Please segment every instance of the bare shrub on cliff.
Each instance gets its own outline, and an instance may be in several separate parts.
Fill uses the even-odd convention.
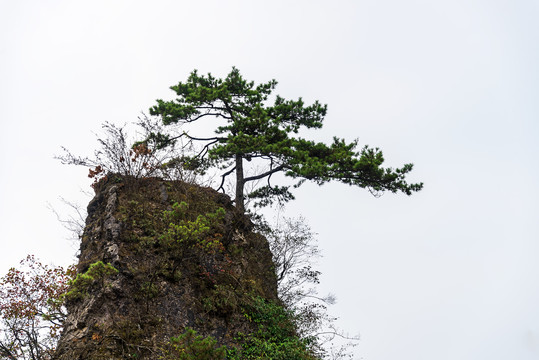
[[[137,139],[155,138],[155,133],[159,132],[161,126],[151,118],[143,115],[136,124],[139,132],[128,129],[127,125],[119,126],[108,122],[102,123],[103,135],[96,135],[99,146],[94,152],[93,157],[75,155],[62,146],[64,153],[54,157],[64,164],[84,166],[89,168],[88,177],[94,179],[94,185],[112,173],[124,176],[132,176],[136,178],[145,178],[155,176],[171,179],[193,182],[196,176],[184,168],[178,161],[178,156],[183,150],[183,145],[179,149],[172,145],[165,149],[156,145],[151,141],[137,141]],[[130,134],[135,133],[135,138]]]
[[[320,295],[316,287],[320,282],[321,271],[315,270],[316,261],[322,256],[316,240],[316,235],[302,216],[297,218],[279,218],[275,227],[265,226],[263,231],[268,239],[273,257],[278,285],[278,293],[286,308],[292,311],[299,335],[304,338],[316,339],[314,347],[321,357],[325,359],[336,359],[353,358],[349,350],[357,344],[358,337],[349,336],[338,329],[335,323],[337,319],[328,313],[328,306],[334,304],[336,300],[332,294]],[[335,339],[344,340],[344,344],[335,345]]]

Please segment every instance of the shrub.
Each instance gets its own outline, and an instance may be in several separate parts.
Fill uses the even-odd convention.
[[[114,275],[119,271],[110,264],[106,264],[101,261],[99,261],[90,265],[90,266],[86,272],[77,274],[76,278],[70,282],[70,289],[65,295],[67,300],[74,300],[84,298],[87,294],[88,291],[93,284],[98,283],[102,286],[104,286],[104,282],[107,277]]]

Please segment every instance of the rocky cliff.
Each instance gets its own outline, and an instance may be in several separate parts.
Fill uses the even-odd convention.
[[[137,179],[112,175],[97,185],[95,198],[88,204],[88,215],[80,249],[78,275],[65,299],[69,314],[56,353],[56,360],[92,359],[132,359],[189,358],[175,357],[175,353],[185,352],[185,344],[171,342],[171,337],[177,337],[193,329],[202,338],[216,339],[215,347],[226,344],[229,359],[235,353],[237,358],[249,358],[246,353],[258,351],[244,347],[246,343],[254,343],[264,321],[275,321],[278,305],[276,282],[271,255],[266,238],[252,231],[253,225],[245,215],[237,213],[228,197],[213,190],[181,182],[170,182],[155,178]],[[288,331],[289,336],[294,337],[293,324],[284,317],[271,326]],[[274,306],[269,313],[259,318],[261,308],[267,309]]]

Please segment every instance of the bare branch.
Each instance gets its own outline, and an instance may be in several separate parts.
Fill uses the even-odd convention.
[[[184,132],[182,135],[182,136],[184,135],[191,140],[202,141],[214,141],[214,143],[219,141],[220,140],[224,140],[227,138],[221,137],[201,138],[193,137],[188,134],[189,133]]]
[[[245,182],[262,179],[263,178],[272,174],[280,171],[286,168],[287,167],[283,164],[273,169],[271,169],[266,172],[262,174],[257,175],[245,178],[244,180]]]
[[[236,167],[235,165],[233,168],[221,175],[222,178],[221,183],[217,191],[224,190],[223,186],[225,181],[225,178],[229,175],[234,171],[235,171]]]
[[[210,146],[218,142],[219,140],[217,139],[205,145],[204,145],[203,149],[194,157],[201,158],[202,158],[208,153],[209,149]]]
[[[220,113],[215,113],[207,112],[202,114],[201,114],[191,119],[185,120],[183,121],[186,123],[191,123],[196,121],[206,116],[209,116],[222,117],[226,119],[232,119]]]
[[[59,197],[60,201],[69,208],[70,214],[66,217],[62,217],[56,209],[49,203],[48,203],[47,207],[53,212],[57,219],[62,225],[65,229],[69,231],[72,235],[69,239],[79,240],[82,235],[85,225],[85,220],[87,215],[85,209],[79,205],[73,202],[69,201],[62,197]]]

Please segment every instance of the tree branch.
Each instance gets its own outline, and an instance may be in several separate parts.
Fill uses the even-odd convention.
[[[269,158],[270,160],[270,171],[273,171],[273,167],[274,161],[273,157],[270,156]],[[271,173],[270,173],[267,179],[267,183],[270,188],[271,186],[271,181],[270,183],[271,176],[272,176],[274,172],[273,172]]]
[[[210,146],[218,142],[219,140],[217,139],[211,142],[206,144],[202,149],[195,157],[203,157],[208,153],[209,149]]]
[[[236,168],[236,166],[233,167],[233,168],[221,175],[222,179],[221,183],[217,191],[222,190],[223,190],[224,193],[224,189],[223,187],[226,176],[230,175]]]
[[[207,112],[203,114],[202,114],[190,119],[186,119],[182,121],[185,123],[191,123],[196,121],[206,116],[211,116],[222,117],[226,119],[231,120],[231,118],[220,113],[215,113]]]
[[[283,164],[281,165],[280,165],[274,169],[268,171],[262,174],[257,175],[245,178],[244,180],[245,182],[262,179],[263,178],[272,174],[280,171],[284,169],[285,167],[285,165]]]

